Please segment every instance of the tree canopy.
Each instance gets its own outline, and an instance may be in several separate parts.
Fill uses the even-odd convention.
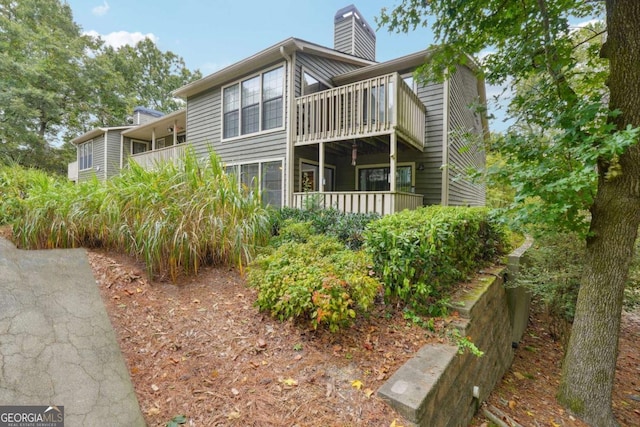
[[[422,77],[441,80],[469,55],[482,57],[479,67],[488,83],[512,85],[514,95],[509,104],[508,114],[516,123],[491,146],[501,157],[500,166],[488,171],[488,179],[509,180],[515,189],[515,203],[509,207],[520,223],[546,224],[550,228],[578,230],[586,237],[587,256],[579,293],[574,324],[565,360],[558,397],[561,402],[592,425],[617,426],[610,407],[623,293],[640,221],[640,151],[638,144],[640,117],[640,4],[635,0],[584,1],[580,0],[524,0],[517,2],[498,0],[403,0],[399,6],[382,11],[379,23],[394,31],[410,31],[417,26],[432,27],[436,41],[434,59],[421,68]],[[588,25],[581,29],[571,25],[585,20],[599,20],[600,24]]]
[[[61,172],[66,171],[66,164],[75,153],[75,148],[63,145],[75,136],[97,126],[115,126],[125,124],[134,107],[140,105],[168,113],[180,108],[180,101],[172,98],[171,91],[202,76],[199,71],[190,71],[181,57],[169,51],[163,52],[148,38],[132,46],[124,46],[117,49],[106,45],[103,40],[83,34],[82,29],[74,22],[71,9],[67,3],[59,0],[26,0],[22,1],[0,0],[0,118],[0,156],[23,164]]]

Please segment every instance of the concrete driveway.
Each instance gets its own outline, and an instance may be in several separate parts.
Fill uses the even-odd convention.
[[[64,406],[64,426],[141,426],[145,425],[124,360],[102,301],[85,252],[81,249],[34,251],[17,250],[11,242],[0,237],[0,406],[13,405],[27,405]]]

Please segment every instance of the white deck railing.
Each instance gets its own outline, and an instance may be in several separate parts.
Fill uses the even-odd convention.
[[[176,160],[183,155],[186,148],[186,143],[167,147],[159,149],[136,154],[130,157],[137,162],[141,166],[146,169],[153,168],[158,163]]]
[[[381,215],[385,215],[399,212],[405,209],[413,210],[423,205],[423,196],[418,194],[410,193],[394,193],[387,191],[377,191],[373,192],[314,192],[294,193],[293,198],[293,207],[301,209],[307,208],[311,205],[316,205],[324,209],[333,208],[346,213],[377,213]]]
[[[68,179],[72,181],[77,181],[78,179],[78,162],[76,161],[68,164]]]
[[[354,138],[388,134],[396,130],[400,132],[404,138],[421,150],[424,148],[425,134],[425,108],[417,96],[400,77],[398,73],[392,73],[296,98],[296,144],[300,145]]]

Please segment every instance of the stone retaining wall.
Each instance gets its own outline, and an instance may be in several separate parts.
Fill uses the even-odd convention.
[[[520,338],[528,319],[529,295],[523,291],[508,293],[504,285],[505,268],[492,274],[481,275],[473,287],[452,298],[451,309],[460,312],[460,318],[452,326],[457,327],[462,337],[468,337],[485,354],[480,358],[467,352],[458,355],[458,348],[450,345],[434,344],[426,345],[411,359],[400,368],[378,391],[378,395],[386,401],[400,414],[415,425],[432,427],[449,426],[467,426],[482,401],[487,398],[491,391],[511,365],[513,358],[512,343]],[[515,263],[514,256],[519,260],[532,242],[527,242],[524,250],[520,249],[510,256],[509,263]],[[516,272],[509,270],[508,279],[512,280]]]

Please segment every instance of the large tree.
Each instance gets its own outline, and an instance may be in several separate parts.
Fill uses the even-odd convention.
[[[82,36],[80,29],[73,20],[70,7],[55,0],[26,0],[22,1],[0,0],[0,146],[4,156],[11,155],[32,164],[44,164],[57,152],[49,143],[58,143],[61,130],[65,127],[72,112],[81,101],[85,81],[78,79],[86,54],[86,50],[92,46],[92,41],[87,37]]]
[[[116,126],[125,124],[135,106],[145,106],[169,113],[181,107],[181,102],[170,95],[173,90],[202,76],[199,71],[190,71],[181,57],[169,51],[161,51],[152,40],[146,39],[133,46],[125,46],[115,49],[106,45],[103,40],[83,34],[81,28],[74,22],[72,12],[68,4],[60,0],[0,0],[0,160],[10,159],[19,163],[65,173],[67,164],[75,154],[75,149],[65,142],[95,126]]]
[[[516,122],[494,147],[502,154],[506,163],[516,165],[508,170],[516,190],[516,201],[520,220],[542,222],[552,227],[584,231],[587,253],[571,337],[564,362],[558,400],[587,422],[597,426],[617,426],[611,408],[611,395],[614,377],[624,289],[640,222],[640,152],[637,129],[640,124],[640,2],[636,0],[585,1],[581,0],[523,0],[516,2],[501,0],[403,0],[399,6],[382,11],[380,22],[393,30],[406,32],[419,25],[432,26],[437,43],[433,60],[421,70],[429,78],[443,77],[457,63],[466,60],[462,52],[474,55],[485,54],[481,67],[489,83],[513,85],[517,90],[508,110]],[[602,72],[586,66],[584,61],[598,61],[584,47],[598,31],[577,40],[571,22],[605,16],[607,38],[598,53],[607,61]]]

